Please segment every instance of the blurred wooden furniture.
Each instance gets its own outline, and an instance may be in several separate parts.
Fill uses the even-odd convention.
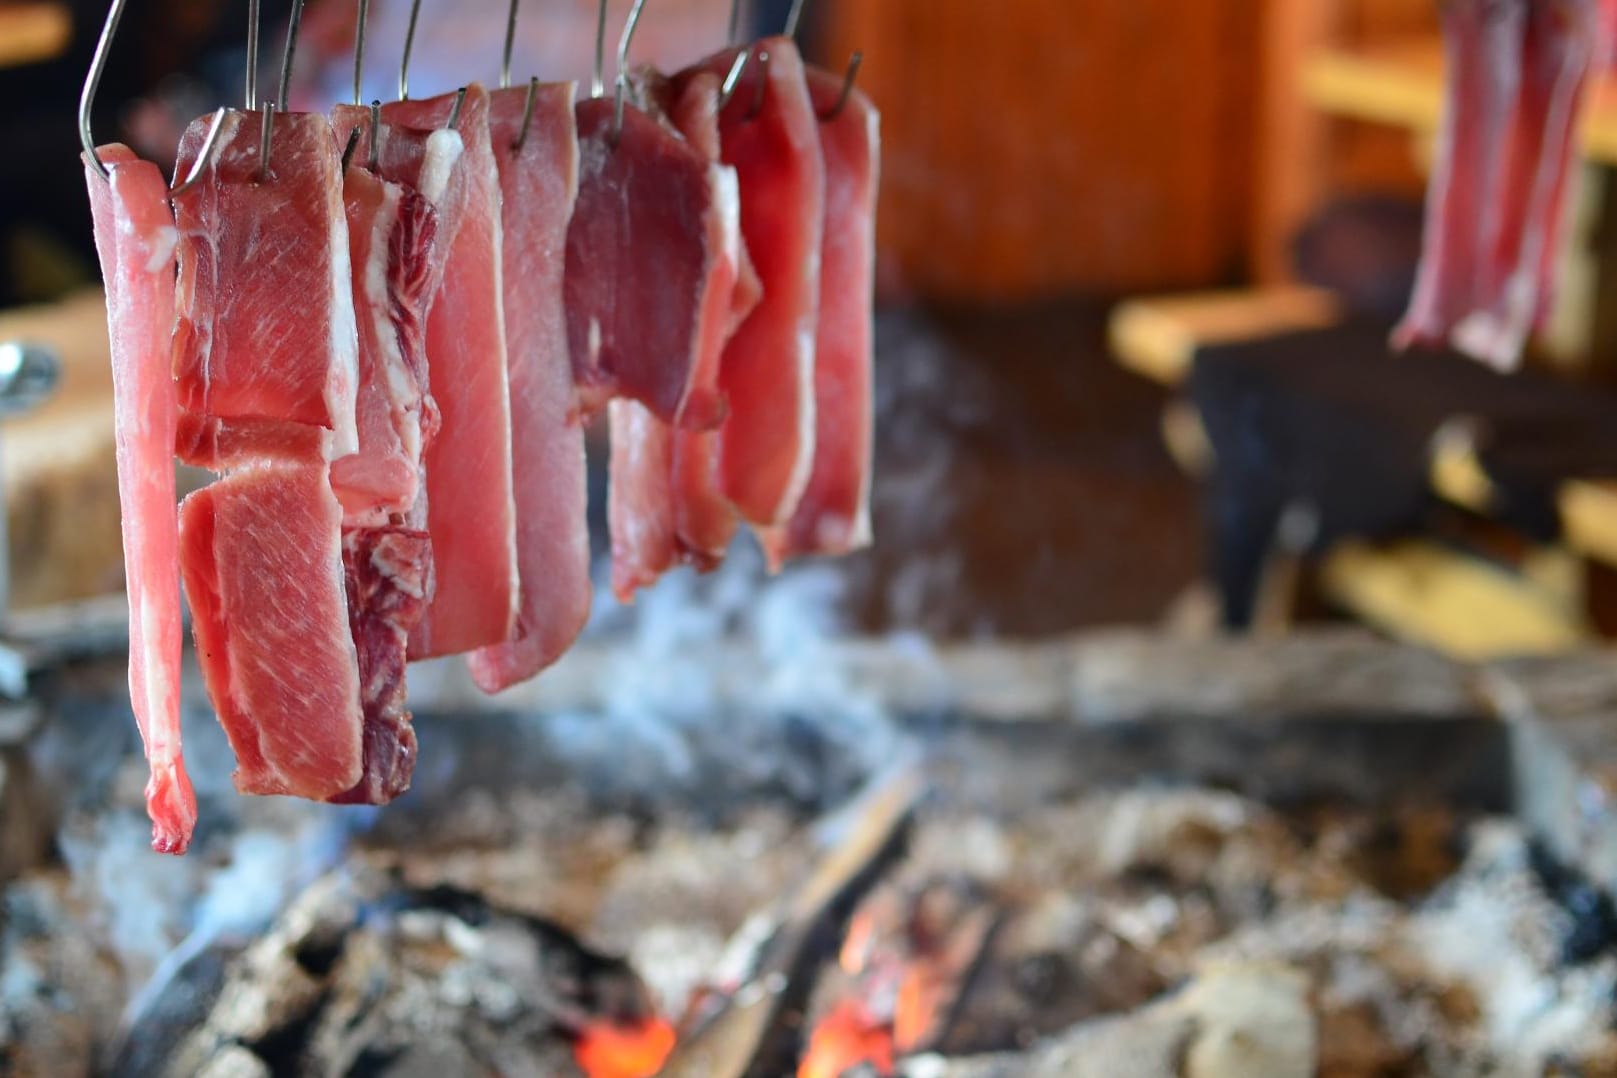
[[[71,13],[64,4],[42,0],[32,2],[0,2],[0,69],[53,59],[61,54],[70,43],[72,31]]]

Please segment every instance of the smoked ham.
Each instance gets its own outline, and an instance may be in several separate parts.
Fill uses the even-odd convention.
[[[177,237],[165,179],[156,167],[138,159],[127,147],[114,144],[98,150],[111,175],[106,180],[87,162],[86,177],[94,219],[96,244],[105,281],[115,403],[114,424],[123,545],[129,605],[129,681],[131,702],[151,772],[145,791],[154,851],[181,854],[188,848],[197,818],[196,802],[183,759],[180,714],[180,680],[182,641],[175,475],[172,461],[177,404],[170,368],[170,337],[175,300],[174,255]]]
[[[808,480],[814,456],[814,342],[819,300],[820,257],[824,210],[824,172],[814,109],[808,94],[802,61],[790,38],[774,37],[758,43],[720,119],[721,157],[739,176],[741,234],[762,285],[762,298],[725,346],[720,383],[730,408],[720,443],[719,476],[723,492],[746,520],[757,525],[773,525],[788,520]],[[735,58],[732,50],[712,57],[684,77],[703,71],[723,78]]]
[[[869,498],[872,444],[874,237],[879,164],[879,115],[865,95],[853,88],[843,100],[843,76],[809,66],[807,76],[811,98],[820,120],[819,133],[825,172],[825,206],[814,373],[816,430],[814,459],[810,477],[788,523],[760,535],[769,562],[776,570],[787,557],[846,554],[870,543]]]
[[[277,114],[266,170],[260,157],[262,112],[228,111],[223,120],[213,157],[196,184],[173,200],[179,233],[177,303],[172,360],[181,409],[222,419],[276,418],[331,429],[334,453],[341,456],[356,449],[357,339],[350,287],[349,247],[341,201],[339,150],[327,119],[317,114]],[[191,123],[181,143],[177,174],[187,175],[205,139],[208,119]]]
[[[613,395],[637,400],[665,422],[696,429],[714,428],[725,416],[716,359],[702,344],[720,329],[714,321],[728,309],[728,287],[713,276],[724,246],[723,174],[708,158],[634,104],[625,103],[621,132],[614,133],[614,101],[606,97],[579,102],[575,109],[579,146],[579,187],[567,243],[565,286],[569,346],[585,409],[592,413]]]
[[[329,465],[319,458],[248,463],[185,499],[180,514],[180,563],[192,617],[198,657],[210,698],[237,758],[236,787],[242,793],[295,795],[312,799],[330,799],[353,788],[363,774],[358,667],[344,592],[340,507],[329,485]]]
[[[591,597],[583,427],[569,357],[563,290],[566,239],[577,190],[578,147],[573,116],[573,83],[534,86],[530,108],[528,87],[499,90],[491,94],[490,136],[502,193],[504,311],[511,409],[512,472],[520,598],[512,640],[473,651],[468,660],[475,682],[492,693],[530,678],[555,661],[574,641],[588,619]]]

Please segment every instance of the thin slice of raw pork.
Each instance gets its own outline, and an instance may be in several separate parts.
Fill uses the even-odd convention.
[[[636,401],[622,398],[608,402],[610,451],[608,517],[611,544],[612,588],[619,601],[630,602],[636,590],[650,585],[678,563],[672,485],[669,480],[672,466],[673,429]]]
[[[846,554],[870,543],[869,499],[873,424],[873,313],[876,199],[879,171],[879,114],[865,95],[853,88],[843,102],[844,76],[809,66],[807,76],[811,99],[821,120],[819,130],[826,177],[825,206],[815,364],[816,433],[814,461],[810,479],[788,523],[760,535],[769,562],[776,570],[787,557]]]
[[[808,93],[801,59],[791,39],[773,36],[758,43],[720,119],[722,160],[735,168],[739,180],[741,228],[746,247],[763,285],[762,299],[726,345],[720,384],[731,408],[723,428],[719,471],[723,492],[748,522],[768,526],[788,520],[809,478],[814,452],[814,343],[819,301],[820,257],[824,210],[824,177],[815,112]],[[693,70],[721,76],[728,72],[735,55],[733,49],[706,60]]]
[[[340,506],[331,490],[326,461],[314,459],[245,465],[185,499],[180,512],[180,565],[192,613],[196,649],[209,695],[238,760],[234,785],[243,793],[293,795],[326,800],[352,789],[362,776],[360,685],[355,648],[344,592]]]
[[[170,365],[177,232],[169,205],[167,183],[155,165],[140,160],[126,146],[112,144],[98,150],[112,176],[106,180],[86,162],[86,178],[93,212],[96,244],[105,281],[115,403],[114,424],[123,543],[129,604],[129,681],[131,701],[151,771],[145,793],[154,851],[179,854],[188,848],[197,818],[196,802],[183,760],[180,715],[182,633],[175,478],[172,458],[177,406]]]
[[[267,170],[262,167],[260,141],[263,112],[231,111],[225,115],[212,160],[194,186],[173,200],[181,239],[173,359],[181,409],[221,419],[274,418],[328,428],[334,432],[333,451],[341,456],[356,449],[357,341],[350,282],[349,246],[342,202],[339,151],[329,122],[321,114],[277,114]],[[192,122],[181,143],[177,174],[186,176],[205,139],[208,119]]]
[[[568,236],[565,287],[569,347],[585,410],[594,413],[613,395],[638,400],[663,421],[694,429],[712,429],[726,414],[717,365],[702,343],[718,330],[714,315],[727,309],[730,286],[713,278],[724,247],[722,172],[707,157],[637,106],[625,102],[621,132],[614,137],[614,107],[610,97],[580,101],[576,107],[579,154],[579,191]]]
[[[437,591],[410,639],[410,659],[461,653],[508,640],[514,627],[518,597],[510,406],[504,320],[500,181],[489,137],[489,94],[476,84],[468,87],[454,131],[447,128],[457,94],[396,102],[381,107],[383,129],[378,134],[379,174],[417,190],[439,209],[439,239],[447,258],[427,318],[426,352],[431,393],[441,415],[441,429],[425,450],[425,529],[432,539]],[[368,159],[368,117],[366,110],[343,106],[335,111],[339,133],[365,125],[353,162]],[[419,513],[408,523],[420,526]]]
[[[497,90],[491,96],[490,135],[502,192],[504,309],[511,408],[512,461],[520,599],[513,639],[475,651],[467,658],[473,678],[484,691],[495,692],[530,678],[555,661],[581,632],[589,613],[591,597],[583,427],[569,358],[563,288],[567,234],[577,190],[578,147],[573,115],[573,83],[536,85],[530,107],[528,87]]]

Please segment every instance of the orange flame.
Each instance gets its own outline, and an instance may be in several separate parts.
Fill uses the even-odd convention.
[[[841,1002],[816,1025],[796,1078],[838,1078],[851,1068],[866,1062],[882,1076],[894,1073],[894,1055],[891,1031],[858,1000],[848,999]]]
[[[839,964],[844,971],[850,974],[858,974],[864,970],[873,947],[876,927],[874,914],[867,910],[860,910],[851,920],[838,956]]]
[[[917,963],[906,970],[897,992],[894,1007],[893,1035],[895,1044],[900,1051],[908,1052],[918,1049],[936,1020],[945,995],[936,980],[924,965]]]
[[[589,1078],[652,1078],[662,1067],[675,1045],[676,1035],[672,1024],[658,1016],[638,1022],[618,1023],[607,1020],[592,1022],[582,1030],[574,1046],[575,1061]]]

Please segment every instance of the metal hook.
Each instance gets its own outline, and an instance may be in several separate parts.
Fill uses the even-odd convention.
[[[530,128],[534,112],[539,81],[536,77],[531,77],[526,95],[520,130],[517,137],[512,146],[513,153],[520,152],[524,145]]]
[[[466,96],[469,88],[463,85],[458,91],[447,121],[446,128],[452,131],[457,128]]]
[[[783,32],[785,37],[795,38],[805,3],[805,0],[794,0],[788,14]]]
[[[628,80],[628,55],[630,46],[646,0],[634,0],[623,31],[620,37],[617,55],[618,68],[616,80],[614,110],[614,121],[611,141],[615,145],[622,132],[625,92]]]
[[[733,96],[739,84],[739,80],[751,56],[751,48],[740,50],[737,56],[721,85],[717,100],[717,108],[721,111],[726,107]]]
[[[604,94],[604,55],[607,18],[607,0],[599,0],[592,82],[592,98],[601,98]]]
[[[102,32],[97,44],[81,95],[78,115],[81,143],[93,166],[103,179],[110,179],[110,172],[98,154],[91,130],[91,114],[93,103],[106,62],[108,52],[127,0],[112,0]]]
[[[283,112],[287,111],[289,88],[299,29],[305,0],[294,0],[289,19],[278,88],[277,100],[278,108]]]
[[[738,37],[741,20],[742,0],[732,0],[730,9],[726,42],[734,45]]]
[[[260,12],[260,0],[249,0],[247,49],[245,78],[244,109],[249,110],[255,109],[257,104],[257,77]]]
[[[753,99],[747,113],[743,118],[743,122],[749,123],[755,121],[761,111],[769,78],[769,73],[771,58],[768,52],[760,49],[758,56],[760,69]]]
[[[510,86],[511,64],[516,32],[519,4],[520,0],[511,0],[504,43],[499,88],[504,89]]]
[[[357,106],[361,103],[363,64],[365,39],[367,27],[369,0],[358,0],[355,35],[355,53],[352,104]]]
[[[378,168],[379,160],[379,130],[381,123],[381,104],[379,100],[373,100],[369,106],[370,116],[370,124],[367,163],[370,170],[374,171]]]
[[[275,102],[271,101],[264,104],[261,133],[259,178],[261,182],[271,178],[269,166],[274,124],[277,107]]]
[[[194,185],[211,162],[228,108],[222,105],[215,112],[204,140],[197,157],[184,180],[169,191],[170,198],[182,195]]]
[[[356,125],[351,131],[341,156],[341,170],[345,173],[350,166],[352,158],[362,132],[360,126]]]
[[[816,114],[821,123],[834,120],[844,111],[852,93],[862,62],[862,50],[856,50],[851,54],[840,93],[835,103],[827,111]]]
[[[398,97],[401,101],[408,100],[408,71],[417,24],[421,0],[412,0],[405,41],[401,60],[398,84]]]

